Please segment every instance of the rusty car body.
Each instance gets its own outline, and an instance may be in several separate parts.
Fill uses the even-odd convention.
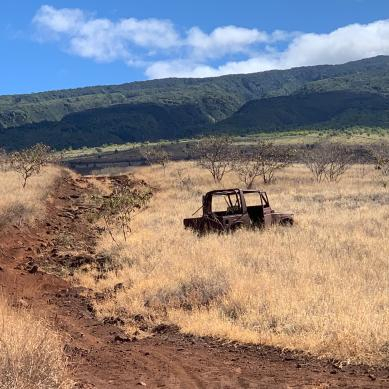
[[[234,188],[210,191],[203,196],[202,205],[192,216],[202,208],[202,217],[192,218],[187,218],[183,221],[185,228],[189,228],[199,233],[204,233],[213,231],[220,232],[231,232],[243,227],[253,228],[264,227],[274,225],[293,225],[294,217],[292,213],[283,213],[275,212],[271,207],[268,198],[267,193],[259,190],[243,189]]]

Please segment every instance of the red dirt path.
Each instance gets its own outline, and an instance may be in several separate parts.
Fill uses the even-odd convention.
[[[153,336],[143,339],[130,339],[115,325],[102,323],[94,317],[93,307],[88,297],[89,291],[75,286],[57,276],[41,270],[87,260],[94,255],[93,245],[97,232],[86,220],[85,214],[87,210],[83,196],[91,187],[86,178],[73,179],[66,172],[56,185],[52,199],[48,202],[46,220],[33,227],[20,229],[13,226],[4,231],[0,231],[0,288],[13,304],[23,306],[47,317],[55,327],[63,332],[66,340],[65,350],[69,357],[72,375],[79,388],[128,388],[144,386],[152,388],[319,388],[337,387],[358,388],[389,388],[389,369],[360,366],[348,366],[340,370],[329,361],[321,361],[298,354],[264,346],[225,344],[217,340],[184,335],[173,327],[158,326]],[[82,253],[74,257],[70,254],[63,256],[58,253],[58,236],[77,236],[78,248]]]

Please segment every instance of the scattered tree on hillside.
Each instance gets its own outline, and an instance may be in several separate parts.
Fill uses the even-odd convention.
[[[371,149],[371,153],[375,161],[376,167],[381,173],[381,174],[385,176],[389,176],[389,142],[383,142],[379,144],[375,144]]]
[[[283,169],[291,163],[292,153],[290,149],[282,149],[276,146],[272,142],[258,141],[253,148],[246,151],[242,151],[238,153],[234,163],[234,169],[239,179],[248,189],[252,188],[257,178],[261,177],[264,184],[272,183],[276,171]]]
[[[5,171],[8,170],[9,166],[9,156],[5,150],[1,148],[0,149],[0,169],[1,171]]]
[[[185,169],[178,168],[175,173],[177,181],[178,186],[183,189],[190,190],[193,188],[193,182],[191,178]]]
[[[185,159],[188,160],[192,160],[195,158],[196,146],[196,145],[189,142],[184,143],[184,147],[182,149],[183,154],[185,155]]]
[[[139,210],[147,204],[151,197],[151,191],[146,189],[133,189],[128,185],[124,184],[114,189],[111,195],[98,198],[99,206],[99,214],[103,219],[107,229],[113,241],[116,242],[113,232],[113,227],[118,227],[122,233],[124,240],[127,241],[127,233],[132,231],[130,225],[135,212]]]
[[[232,139],[227,136],[209,136],[199,141],[195,147],[195,154],[198,158],[198,165],[203,168],[209,171],[211,174],[215,183],[220,183],[226,173],[232,169],[234,158],[234,150],[232,146]]]
[[[171,158],[171,155],[164,149],[160,146],[155,146],[153,147],[147,147],[141,150],[142,155],[150,165],[154,164],[158,164],[159,165],[163,168],[165,174],[165,169]]]
[[[28,179],[34,175],[39,174],[42,168],[49,163],[53,161],[53,153],[50,147],[46,145],[42,144],[37,144],[31,147],[20,151],[14,152],[9,157],[11,169],[15,171],[20,174],[23,180],[23,188],[25,188]]]
[[[334,182],[339,181],[341,177],[349,168],[351,166],[352,156],[346,146],[336,143],[330,145],[327,149],[327,154],[328,166],[326,172],[326,177],[329,181]]]
[[[314,177],[317,182],[321,182],[324,178],[327,164],[323,147],[319,146],[307,149],[304,153],[303,159],[305,164],[314,176]]]
[[[331,182],[335,182],[339,181],[341,177],[351,165],[351,154],[347,148],[347,147],[339,143],[326,142],[322,142],[311,147],[305,151],[303,156],[304,162],[314,176],[317,182],[320,182],[326,179]]]

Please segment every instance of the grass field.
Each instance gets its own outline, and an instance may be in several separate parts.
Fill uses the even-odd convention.
[[[72,384],[68,378],[67,374],[66,361],[63,352],[63,345],[61,337],[49,327],[45,321],[36,317],[28,311],[15,309],[10,307],[2,297],[0,304],[0,317],[2,321],[0,328],[0,389],[7,389],[55,388],[62,389],[71,388]]]
[[[352,128],[342,131],[330,130],[298,130],[288,131],[255,133],[244,136],[235,136],[233,137],[236,144],[251,144],[259,140],[271,141],[280,145],[291,145],[315,143],[327,139],[345,144],[354,145],[368,145],[378,141],[389,140],[389,129],[373,128]],[[162,146],[174,153],[175,148],[181,147],[187,143],[192,144],[197,140],[189,139],[181,139],[176,141],[167,141],[140,143],[133,143],[104,145],[100,147],[69,150],[62,151],[62,155],[64,159],[72,159],[82,157],[91,157],[103,154],[120,153],[131,151],[146,146]]]
[[[60,169],[53,166],[49,166],[43,169],[41,174],[30,178],[25,189],[22,186],[22,178],[14,171],[0,171],[0,228],[10,224],[14,224],[31,223],[35,220],[44,216],[45,202],[51,190],[55,180],[60,176]]]
[[[42,319],[35,317],[32,312],[9,306],[4,296],[0,296],[0,389],[58,388],[71,388],[71,382],[67,379],[66,362],[63,352],[63,344],[59,335]],[[45,215],[45,204],[55,181],[60,175],[60,168],[49,166],[44,169],[41,174],[30,179],[25,189],[22,188],[22,180],[14,171],[0,171],[0,230],[7,225],[14,225],[31,224]]]
[[[111,270],[102,277],[94,271],[78,273],[78,282],[101,292],[112,289],[121,282],[125,286],[110,298],[96,304],[100,316],[118,316],[124,318],[128,332],[136,331],[140,316],[142,321],[151,324],[167,322],[176,324],[185,332],[253,343],[260,343],[305,351],[321,357],[335,358],[346,363],[389,364],[389,249],[387,241],[389,234],[389,187],[371,166],[354,166],[339,183],[315,183],[305,166],[295,165],[278,174],[277,183],[266,186],[272,207],[279,211],[294,211],[296,223],[292,228],[276,227],[260,231],[239,231],[232,235],[210,235],[200,238],[182,227],[182,218],[190,216],[201,205],[201,194],[215,187],[210,175],[190,162],[170,163],[165,173],[157,166],[136,168],[131,172],[154,187],[154,196],[147,209],[137,215],[132,225],[132,232],[126,243],[116,234],[117,246],[108,235],[103,236],[97,250],[108,255],[112,261]],[[224,187],[240,186],[231,173],[223,182]],[[187,178],[186,182],[180,182],[178,174]]]

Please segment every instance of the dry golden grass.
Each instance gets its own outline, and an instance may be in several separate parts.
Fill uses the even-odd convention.
[[[22,189],[22,179],[15,171],[0,171],[0,228],[8,224],[12,224],[31,223],[38,218],[44,216],[44,202],[49,194],[55,179],[60,176],[60,171],[59,167],[49,166],[42,170],[40,174],[31,178],[27,183],[26,188]]]
[[[67,379],[66,362],[63,353],[63,345],[59,335],[49,328],[44,321],[35,317],[30,313],[26,311],[11,309],[2,298],[0,302],[0,388],[5,389],[26,389],[37,388],[41,389],[68,388],[72,387],[72,383]]]
[[[4,298],[0,296],[0,388],[8,389],[53,388],[70,388],[71,384],[66,375],[66,362],[63,352],[63,345],[58,334],[51,330],[44,321],[35,317],[29,312],[12,308],[7,305]],[[15,172],[7,171],[0,171],[0,229],[8,224],[33,223],[36,219],[44,217],[45,203],[54,182],[60,175],[60,169],[55,167],[47,167],[37,176],[31,178],[24,190],[21,179]]]
[[[97,304],[101,316],[141,315],[149,320],[175,323],[185,332],[247,342],[261,343],[305,351],[321,357],[335,358],[345,362],[379,364],[389,365],[389,188],[382,185],[372,167],[354,166],[338,184],[315,183],[304,166],[293,166],[279,174],[277,182],[266,187],[272,207],[279,211],[294,211],[296,223],[292,228],[276,227],[260,231],[243,230],[231,235],[210,235],[200,238],[190,231],[183,229],[182,219],[191,215],[200,205],[201,194],[215,187],[210,175],[189,163],[170,163],[165,176],[159,167],[144,167],[133,170],[136,176],[145,180],[157,189],[149,207],[134,219],[132,233],[126,242],[115,245],[108,235],[103,237],[98,248],[110,256],[114,269],[103,278],[96,276],[95,272],[79,272],[79,282],[100,292],[122,282],[125,287],[112,298]],[[177,169],[183,169],[192,183],[180,185],[177,179]],[[231,174],[222,182],[225,187],[241,186]]]

